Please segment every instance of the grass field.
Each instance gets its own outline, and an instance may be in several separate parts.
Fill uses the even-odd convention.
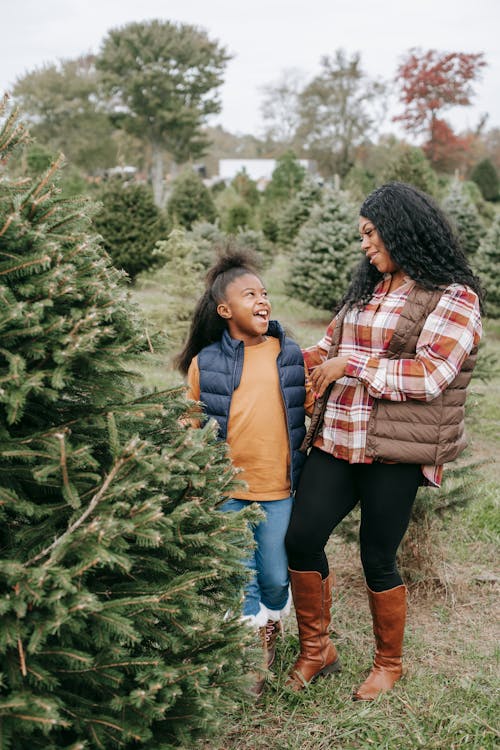
[[[343,667],[342,674],[322,679],[299,695],[289,694],[283,687],[284,677],[297,652],[296,624],[291,616],[263,697],[258,704],[243,705],[236,715],[227,717],[224,734],[201,745],[204,750],[359,750],[363,749],[412,750],[416,748],[448,750],[490,750],[500,747],[498,699],[499,675],[499,625],[497,552],[499,535],[500,463],[500,322],[486,321],[483,351],[497,355],[497,370],[489,384],[473,381],[474,412],[469,429],[473,459],[486,459],[481,486],[466,508],[444,519],[439,530],[438,575],[428,584],[410,589],[408,621],[405,644],[405,676],[396,689],[373,703],[352,703],[351,692],[366,675],[372,656],[371,625],[356,544],[349,544],[334,536],[329,545],[329,559],[337,575],[332,622],[332,636],[340,651]],[[286,325],[302,346],[314,343],[323,332],[329,316],[283,294],[284,260],[280,257],[265,275],[273,306],[273,315]],[[152,324],[161,326],[162,290],[138,290],[132,293]],[[180,381],[170,368],[167,360],[160,358],[147,374],[148,386],[163,387]]]

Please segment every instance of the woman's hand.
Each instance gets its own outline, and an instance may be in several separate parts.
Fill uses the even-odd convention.
[[[348,360],[348,356],[338,356],[327,360],[320,364],[311,372],[310,377],[314,393],[318,397],[322,396],[329,384],[340,378],[344,375],[345,370]]]

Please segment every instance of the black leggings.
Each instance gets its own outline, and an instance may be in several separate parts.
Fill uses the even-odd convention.
[[[401,584],[402,580],[396,565],[396,555],[398,547],[407,529],[415,496],[422,478],[420,466],[415,464],[387,464],[376,462],[369,464],[350,464],[318,449],[312,449],[303,469],[285,542],[290,568],[294,570],[320,572],[323,578],[327,577],[329,571],[325,548],[331,533],[348,513],[360,502],[361,520],[359,536],[361,560],[368,587],[375,592],[384,591]]]

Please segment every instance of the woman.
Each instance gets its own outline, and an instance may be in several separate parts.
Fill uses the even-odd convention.
[[[337,651],[329,636],[332,579],[324,549],[332,531],[359,501],[361,511],[360,552],[375,635],[375,658],[369,677],[354,693],[354,700],[372,700],[392,687],[402,674],[402,648],[406,611],[406,590],[396,565],[396,552],[407,528],[418,487],[422,484],[440,487],[443,463],[454,460],[465,447],[464,426],[465,391],[472,373],[481,332],[480,306],[481,290],[445,216],[429,196],[408,185],[395,182],[381,186],[366,198],[361,208],[359,223],[363,259],[332,323],[320,343],[304,352],[317,402],[303,449],[311,448],[300,480],[286,542],[301,650],[286,684],[298,691],[318,676],[340,669]]]

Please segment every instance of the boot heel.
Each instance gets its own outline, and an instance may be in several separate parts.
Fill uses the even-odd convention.
[[[318,676],[325,676],[334,673],[340,672],[342,669],[340,659],[338,659],[331,664],[324,667],[318,674]]]

